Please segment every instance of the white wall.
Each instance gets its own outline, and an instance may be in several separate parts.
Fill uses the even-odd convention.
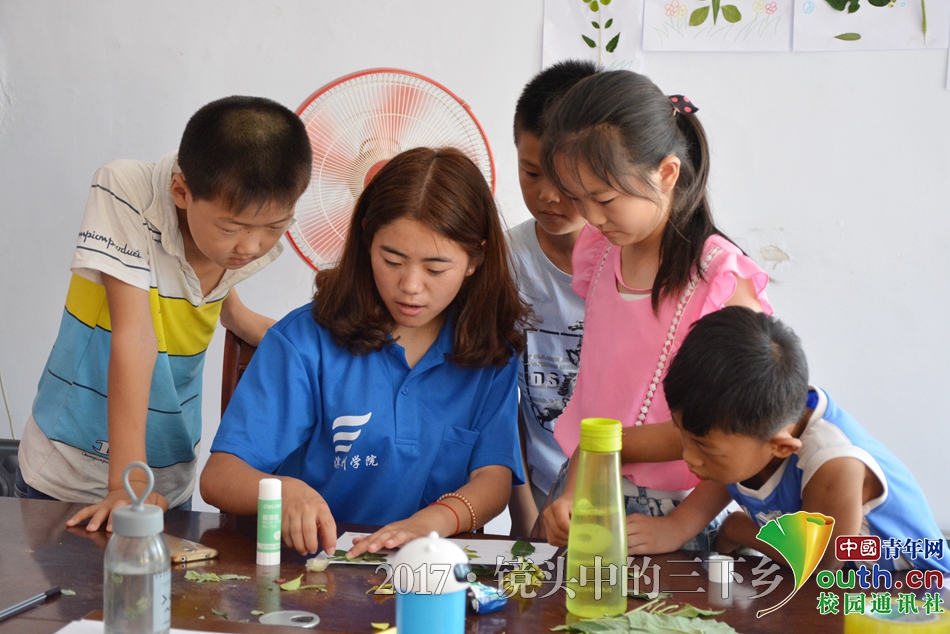
[[[104,162],[121,157],[155,160],[176,146],[187,118],[204,103],[229,94],[264,95],[295,109],[315,88],[350,71],[383,66],[411,69],[445,84],[470,104],[493,144],[499,174],[497,197],[510,225],[528,217],[520,201],[510,129],[513,107],[522,86],[540,67],[542,0],[447,2],[401,1],[331,2],[323,0],[81,1],[1,0],[0,15],[0,359],[18,435],[27,416],[37,382],[59,325],[71,256],[92,173]],[[714,155],[712,194],[718,220],[723,229],[774,276],[770,296],[777,312],[803,336],[815,381],[829,389],[835,398],[911,467],[924,489],[942,528],[950,531],[950,506],[945,465],[950,436],[941,396],[950,382],[950,336],[941,325],[949,307],[940,246],[950,227],[950,92],[944,91],[947,51],[833,54],[647,54],[644,69],[665,91],[687,94],[701,107]],[[308,300],[312,279],[310,270],[290,250],[275,264],[240,286],[243,299],[253,308],[276,317]],[[209,446],[219,415],[221,332],[209,351],[205,377],[205,446]],[[768,246],[782,250],[790,260],[771,263],[761,253]],[[3,420],[0,437],[10,434]]]

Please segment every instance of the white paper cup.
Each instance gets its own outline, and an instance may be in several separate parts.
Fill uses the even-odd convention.
[[[730,584],[732,580],[734,567],[734,559],[729,555],[712,554],[707,558],[708,566],[708,577],[710,582],[725,585]]]

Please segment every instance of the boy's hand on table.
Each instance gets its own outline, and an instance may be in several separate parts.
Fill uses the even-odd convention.
[[[731,553],[747,543],[750,531],[754,536],[758,531],[758,526],[743,512],[733,512],[726,517],[720,527],[713,547],[716,552],[723,553]]]
[[[337,532],[335,521],[325,500],[318,492],[302,481],[292,478],[282,478],[282,534],[284,542],[287,546],[296,549],[299,554],[304,555],[318,552],[320,543],[327,553],[332,555],[336,551]]]
[[[542,516],[546,537],[549,544],[560,547],[567,545],[569,530],[570,530],[571,516],[573,505],[573,500],[567,496],[562,496],[553,502],[543,511]]]
[[[680,527],[674,517],[668,516],[655,517],[637,513],[626,516],[628,555],[662,554],[677,551],[688,539],[683,539],[679,529]]]
[[[89,520],[86,526],[86,531],[93,532],[99,530],[103,523],[107,521],[106,530],[112,532],[112,511],[116,508],[132,503],[124,488],[109,492],[102,502],[84,508],[71,517],[65,524],[70,527],[75,526],[85,520]],[[158,506],[164,511],[168,511],[168,502],[165,497],[158,493],[152,492],[143,503]],[[132,487],[137,495],[141,495],[147,485],[143,482],[131,482]]]

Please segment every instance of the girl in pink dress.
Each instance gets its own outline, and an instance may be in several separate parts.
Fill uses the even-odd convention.
[[[703,483],[675,518],[669,515],[699,482],[681,459],[681,444],[663,393],[662,378],[692,322],[726,305],[740,305],[772,313],[764,293],[769,276],[715,227],[706,193],[710,151],[694,105],[684,96],[666,96],[647,77],[625,70],[592,75],[575,85],[550,113],[542,143],[542,167],[589,221],[573,251],[573,288],[585,301],[585,323],[578,378],[572,399],[558,421],[554,436],[567,456],[573,455],[578,445],[581,418],[612,417],[624,425],[623,474],[630,554],[639,554],[638,545],[664,543],[664,550],[688,549],[708,550],[715,530],[705,509],[720,508],[729,495],[719,487]],[[551,544],[566,545],[573,499],[573,472],[565,467],[561,480],[565,480],[564,492],[543,514],[545,533]],[[640,522],[643,516],[666,517],[666,522]]]

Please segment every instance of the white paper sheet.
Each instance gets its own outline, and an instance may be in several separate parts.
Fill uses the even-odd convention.
[[[511,549],[517,540],[501,539],[475,539],[469,540],[450,538],[449,540],[470,554],[470,564],[480,565],[495,566],[500,556],[503,562],[512,562],[516,559],[511,555]],[[549,560],[556,552],[557,548],[546,543],[538,542],[531,542],[536,550],[525,558],[537,564]],[[337,550],[347,551],[353,546],[353,538],[369,535],[365,533],[346,532],[338,538]],[[378,561],[365,562],[359,561],[352,562],[343,560],[331,562],[331,564],[349,564],[380,565]],[[376,554],[384,554],[387,558],[387,563],[396,550],[383,549]],[[317,555],[317,559],[325,559],[330,556],[324,551]]]
[[[57,634],[103,634],[104,630],[104,625],[103,621],[87,620],[85,619],[80,621],[73,621],[57,632]],[[172,628],[169,634],[202,634],[195,630],[185,630],[176,628]]]
[[[950,0],[926,2],[927,18],[927,35],[923,34],[922,6],[920,0],[893,0],[888,6],[880,7],[872,5],[866,0],[848,0],[857,3],[858,8],[855,12],[837,11],[825,0],[796,0],[793,33],[793,51],[825,51],[947,48],[950,40]]]
[[[643,46],[645,50],[666,51],[788,51],[790,47],[793,0],[722,0],[715,6],[708,0],[645,0]]]
[[[611,1],[606,5],[596,1],[586,2],[579,0],[545,0],[542,45],[542,68],[546,68],[560,61],[571,59],[589,59],[609,70],[620,69],[640,71],[642,66],[642,52],[641,48],[643,0],[621,0]],[[615,46],[610,45],[616,37]]]

